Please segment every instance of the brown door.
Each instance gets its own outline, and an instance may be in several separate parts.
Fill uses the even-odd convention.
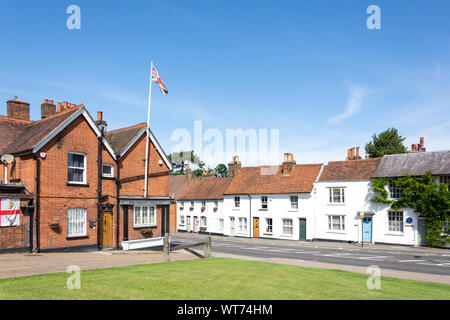
[[[259,238],[259,218],[255,217],[253,220],[253,237],[255,238]]]
[[[113,242],[113,216],[112,212],[108,211],[104,211],[101,215],[101,225],[100,234],[101,246],[103,249],[108,248],[112,248],[114,247]]]

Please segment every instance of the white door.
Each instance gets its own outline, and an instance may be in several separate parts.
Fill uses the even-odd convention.
[[[230,236],[232,236],[232,238],[235,234],[235,219],[234,217],[230,217]]]
[[[192,231],[191,224],[191,217],[189,216],[187,216],[187,231],[190,232]]]

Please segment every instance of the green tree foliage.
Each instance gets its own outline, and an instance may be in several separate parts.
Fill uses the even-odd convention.
[[[432,171],[428,171],[424,176],[413,177],[408,175],[392,180],[395,185],[401,190],[401,199],[395,200],[390,200],[386,188],[389,181],[386,179],[372,179],[372,185],[373,191],[377,192],[379,196],[372,198],[372,202],[389,204],[392,209],[397,210],[404,208],[412,208],[422,216],[426,218],[425,225],[427,229],[426,238],[428,245],[435,247],[445,246],[443,245],[450,243],[450,237],[442,233],[444,222],[450,220],[450,190],[448,184],[439,184],[433,181]]]
[[[214,170],[214,173],[216,177],[227,177],[228,175],[228,170],[227,166],[223,164],[219,164]]]
[[[385,155],[407,153],[408,149],[403,145],[405,138],[399,135],[397,128],[391,128],[379,134],[380,135],[374,134],[372,137],[372,141],[366,144],[365,151],[369,158],[374,158],[381,157]]]
[[[185,162],[189,161],[196,164],[200,167],[200,172],[204,165],[205,165],[201,160],[194,152],[195,151],[183,151],[179,152],[174,152],[168,156],[169,160],[172,162],[173,166],[173,170],[172,175],[177,175],[184,174]]]

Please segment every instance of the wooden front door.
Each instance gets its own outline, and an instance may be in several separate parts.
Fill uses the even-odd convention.
[[[110,211],[103,211],[101,214],[100,235],[100,241],[102,249],[108,248],[112,248],[114,247],[113,240],[113,213]]]
[[[254,218],[253,219],[253,237],[255,238],[259,238],[260,231],[259,230],[259,219],[260,218],[256,217]]]

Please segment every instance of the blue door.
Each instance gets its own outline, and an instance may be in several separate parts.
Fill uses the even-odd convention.
[[[371,243],[372,241],[372,217],[367,217],[363,218],[363,224],[362,222],[363,228],[362,226],[363,238],[363,242],[367,242]]]

